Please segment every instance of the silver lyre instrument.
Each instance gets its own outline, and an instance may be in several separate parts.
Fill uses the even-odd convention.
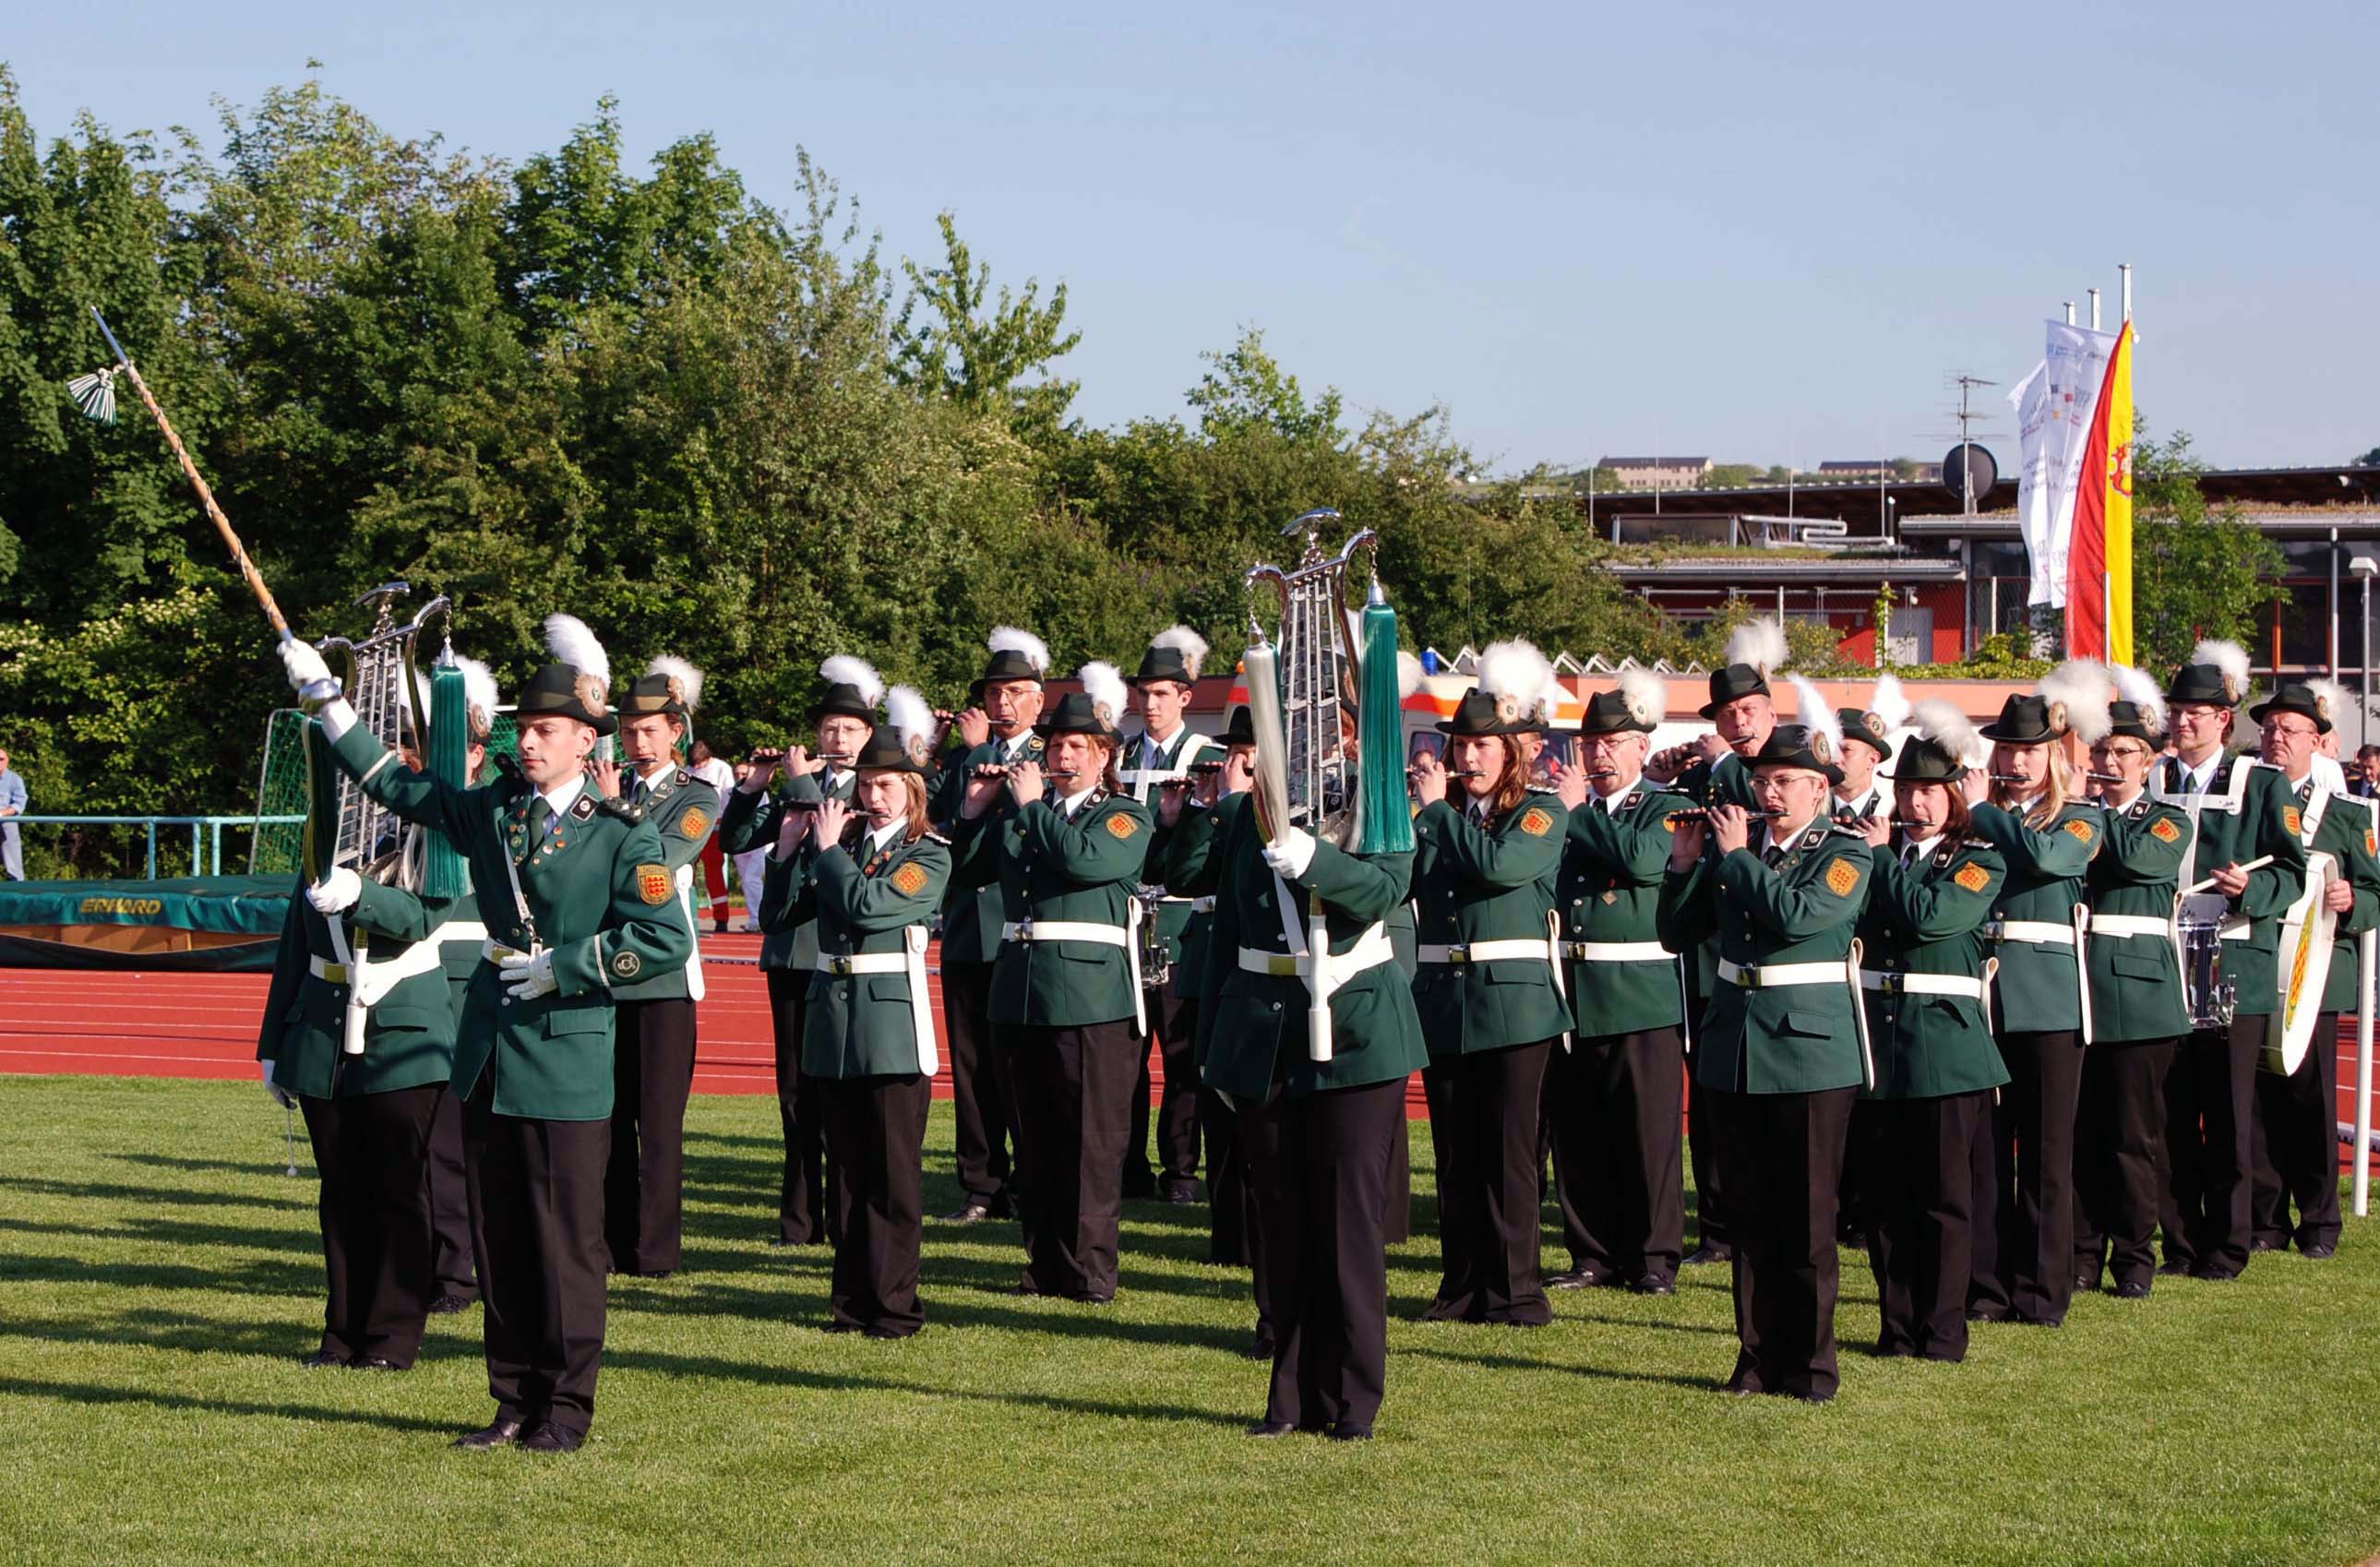
[[[1136,890],[1134,894],[1143,905],[1138,932],[1136,957],[1140,985],[1147,990],[1161,989],[1172,975],[1172,961],[1168,941],[1160,930],[1158,914],[1165,894],[1161,887],[1153,886]]]
[[[1246,663],[1252,720],[1259,735],[1276,732],[1283,737],[1283,753],[1278,769],[1268,767],[1267,746],[1258,744],[1255,803],[1269,831],[1295,824],[1318,836],[1343,837],[1354,809],[1352,781],[1354,652],[1360,624],[1346,603],[1345,577],[1359,551],[1378,545],[1375,530],[1361,528],[1347,539],[1335,556],[1323,555],[1318,529],[1342,519],[1335,508],[1318,508],[1302,515],[1282,529],[1283,537],[1303,538],[1303,547],[1294,567],[1257,564],[1245,574],[1248,585],[1267,580],[1278,589],[1281,617],[1279,641],[1268,642],[1261,621],[1252,615]],[[1259,662],[1273,679],[1258,679]]]
[[[359,642],[333,637],[317,644],[318,651],[346,655],[346,689],[359,726],[394,755],[404,742],[408,713],[421,754],[426,758],[429,703],[415,665],[416,645],[433,616],[451,621],[451,603],[443,594],[429,600],[407,623],[395,620],[395,601],[410,591],[408,583],[394,580],[368,591],[355,602],[374,612],[372,628]],[[317,879],[333,869],[346,869],[382,884],[418,892],[421,883],[427,844],[421,829],[409,826],[365,794],[357,782],[342,771],[336,783],[334,824],[308,824],[315,848],[309,872]],[[369,933],[333,917],[334,938],[351,944],[344,1053],[362,1054],[370,1003],[364,997],[363,977],[368,965]]]
[[[2220,1029],[2231,1024],[2236,1009],[2236,987],[2222,972],[2221,919],[2192,916],[2185,911],[2176,923],[2187,1012],[2193,1030]]]

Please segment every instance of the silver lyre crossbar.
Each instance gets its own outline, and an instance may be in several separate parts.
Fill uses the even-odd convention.
[[[1342,825],[1354,802],[1350,784],[1352,674],[1359,634],[1360,601],[1351,614],[1344,588],[1356,553],[1378,544],[1374,529],[1357,529],[1331,557],[1322,554],[1318,529],[1342,519],[1336,509],[1318,508],[1297,517],[1282,530],[1285,537],[1303,537],[1299,561],[1289,569],[1259,563],[1245,574],[1248,586],[1267,580],[1278,590],[1281,619],[1279,638],[1262,661],[1254,652],[1267,641],[1261,621],[1252,619],[1249,667],[1252,708],[1262,705],[1254,689],[1260,662],[1277,671],[1284,747],[1287,820],[1321,834]]]
[[[360,726],[393,754],[401,747],[407,712],[426,715],[429,708],[415,664],[419,638],[432,617],[448,617],[451,604],[443,594],[425,602],[407,623],[395,621],[395,601],[410,590],[407,583],[395,580],[366,592],[355,602],[374,611],[372,629],[358,642],[333,637],[317,645],[323,653],[343,652],[347,660],[346,689]],[[420,855],[394,853],[397,843],[419,835],[400,832],[395,816],[364,795],[354,780],[342,773],[337,785],[337,825],[328,841],[329,856],[319,871],[346,867],[386,884],[419,890]]]

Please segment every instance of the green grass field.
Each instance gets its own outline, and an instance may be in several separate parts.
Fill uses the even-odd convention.
[[[1874,1292],[1863,1261],[1846,1258],[1843,1396],[1827,1408],[1718,1394],[1734,1353],[1724,1272],[1690,1269],[1676,1298],[1559,1294],[1555,1326],[1535,1332],[1415,1322],[1437,1276],[1427,1233],[1392,1256],[1390,1392],[1373,1444],[1245,1440],[1265,1373],[1240,1354],[1253,1323],[1244,1276],[1205,1266],[1204,1210],[1131,1207],[1119,1302],[1099,1310],[1014,1298],[1015,1228],[929,1229],[924,1335],[895,1344],[821,1333],[827,1258],[771,1250],[778,1132],[768,1098],[698,1099],[689,1122],[687,1271],[615,1287],[593,1440],[575,1457],[457,1453],[447,1439],[488,1416],[476,1312],[433,1321],[422,1364],[405,1376],[299,1369],[321,1324],[310,1171],[284,1175],[281,1117],[251,1084],[4,1077],[0,1103],[0,1559],[55,1566],[83,1562],[1036,1562],[1380,1561],[2342,1563],[2380,1549],[2373,1297],[2380,1245],[2354,1220],[2338,1261],[2265,1257],[2233,1285],[2161,1281],[2152,1302],[2080,1301],[2063,1331],[1985,1327],[1963,1367],[1873,1360]],[[953,1201],[947,1106],[938,1106],[929,1147],[929,1209]],[[1417,1221],[1429,1222],[1427,1129],[1416,1124]]]

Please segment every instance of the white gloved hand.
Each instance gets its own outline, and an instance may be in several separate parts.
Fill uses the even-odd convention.
[[[291,686],[301,698],[309,701],[323,701],[341,694],[342,687],[319,651],[300,639],[293,637],[281,642],[277,650]]]
[[[267,1057],[260,1062],[262,1084],[269,1095],[278,1106],[285,1110],[296,1108],[297,1096],[275,1082],[275,1063]]]
[[[361,881],[358,874],[350,869],[342,867],[334,869],[321,881],[307,888],[307,898],[316,910],[325,915],[335,915],[353,907],[359,898]]]
[[[1280,839],[1267,845],[1262,851],[1265,863],[1283,879],[1293,880],[1302,877],[1309,867],[1316,852],[1316,842],[1310,833],[1293,828],[1287,830]]]
[[[502,978],[514,981],[507,988],[507,994],[516,1000],[530,1000],[555,991],[558,983],[554,975],[552,951],[542,951],[535,954],[507,953],[498,958]]]

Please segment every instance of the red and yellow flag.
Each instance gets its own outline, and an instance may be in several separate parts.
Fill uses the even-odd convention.
[[[2132,657],[2132,445],[2134,423],[2131,370],[2131,329],[2128,321],[2121,329],[2108,364],[2083,454],[2068,560],[2067,626],[2069,656],[2102,658],[2129,664]]]

